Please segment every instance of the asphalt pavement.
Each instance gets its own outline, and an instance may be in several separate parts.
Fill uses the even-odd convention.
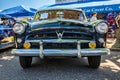
[[[39,59],[39,57],[34,58],[32,64],[31,68],[26,69],[22,69],[19,63],[18,57],[12,56],[10,53],[10,49],[8,50],[4,50],[0,51],[0,80],[120,80],[120,52],[111,52],[111,55],[104,56],[102,57],[102,61],[100,67],[101,68],[96,69],[92,69],[88,67],[88,63],[86,58],[79,59],[73,58],[75,59],[71,58],[63,59],[65,58],[59,59],[45,59],[43,60]]]

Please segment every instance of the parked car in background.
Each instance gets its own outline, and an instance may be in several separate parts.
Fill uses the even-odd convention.
[[[14,45],[14,39],[13,32],[12,28],[15,21],[12,17],[4,15],[0,17],[0,50],[3,49],[11,47],[15,46]]]
[[[23,68],[27,68],[31,66],[32,58],[38,56],[43,59],[43,58],[50,57],[69,57],[78,58],[87,57],[88,59],[89,66],[92,68],[98,68],[100,65],[101,61],[101,57],[102,55],[106,55],[110,52],[109,49],[105,48],[106,42],[106,35],[108,31],[108,25],[105,21],[99,20],[92,22],[88,22],[85,15],[81,9],[77,9],[61,8],[46,8],[48,9],[38,10],[34,17],[34,20],[30,22],[26,22],[22,21],[20,22],[16,22],[14,26],[13,25],[13,30],[15,34],[16,49],[13,49],[11,53],[17,56],[19,56],[19,60],[21,65]]]

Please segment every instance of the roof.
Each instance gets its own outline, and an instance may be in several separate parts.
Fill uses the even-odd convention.
[[[49,10],[71,10],[82,11],[82,9],[69,8],[61,7],[47,7],[49,8],[39,9],[38,10],[38,11],[42,11]]]

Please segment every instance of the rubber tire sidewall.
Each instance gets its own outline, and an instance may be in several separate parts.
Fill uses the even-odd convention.
[[[88,56],[88,62],[90,67],[93,68],[99,68],[101,61],[101,56]]]
[[[19,56],[19,60],[21,67],[25,69],[30,67],[32,62],[32,57],[26,56]]]

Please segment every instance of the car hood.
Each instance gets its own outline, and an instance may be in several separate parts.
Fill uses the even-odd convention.
[[[38,29],[36,30],[41,29],[39,30],[43,29],[47,29],[60,28],[75,28],[86,27],[91,28],[92,27],[89,22],[82,21],[67,19],[52,19],[50,20],[44,20],[33,22],[30,24],[31,28],[31,30],[35,30]]]

